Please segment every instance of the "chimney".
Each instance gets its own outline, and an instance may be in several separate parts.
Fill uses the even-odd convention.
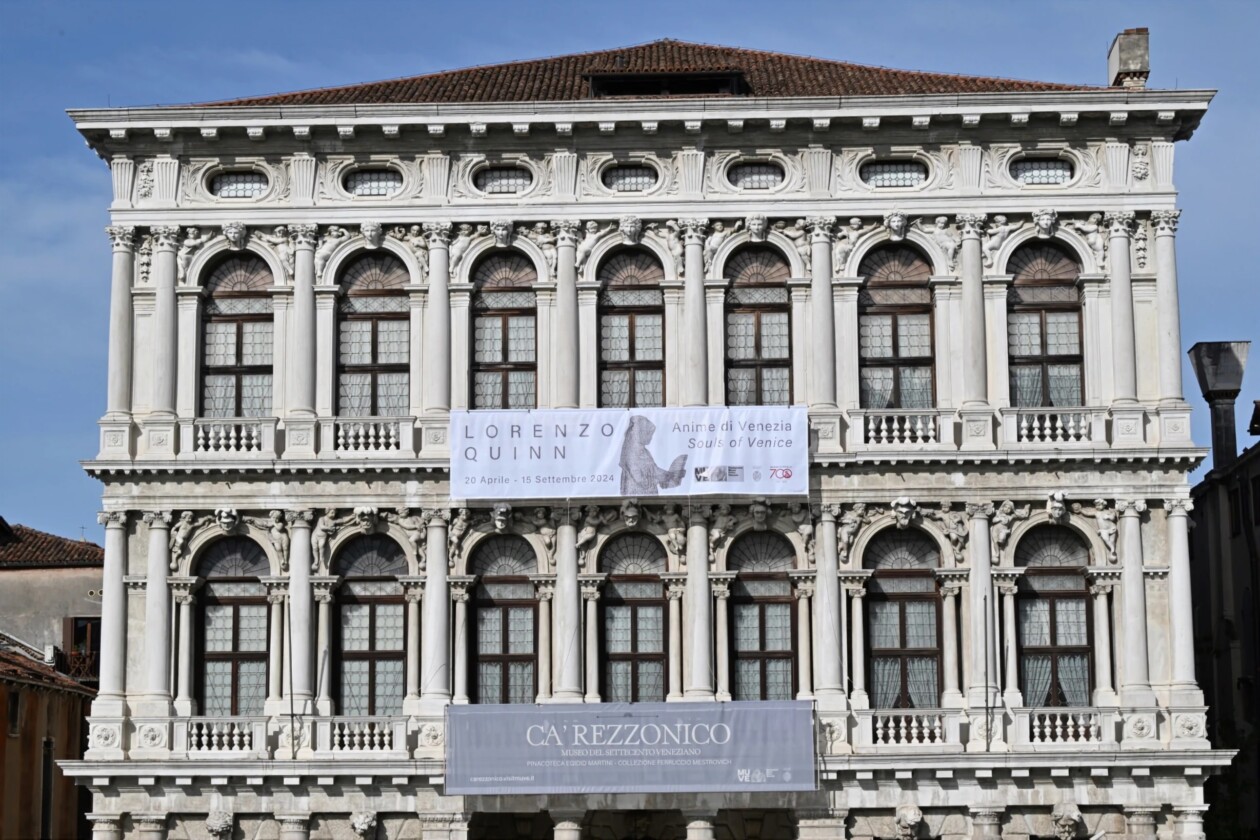
[[[1109,84],[1114,87],[1144,89],[1150,73],[1149,46],[1149,35],[1146,27],[1125,30],[1115,37],[1108,53],[1108,70]]]
[[[1237,448],[1235,424],[1235,401],[1240,393],[1250,342],[1199,342],[1188,351],[1204,398],[1209,404],[1211,413],[1213,472],[1227,469],[1237,459]]]

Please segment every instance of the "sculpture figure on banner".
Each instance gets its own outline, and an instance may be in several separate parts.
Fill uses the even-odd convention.
[[[643,415],[632,415],[623,442],[619,461],[621,469],[621,495],[633,497],[648,495],[658,495],[660,490],[676,487],[683,481],[687,455],[683,454],[676,457],[666,469],[658,466],[648,447],[656,429],[655,424]]]

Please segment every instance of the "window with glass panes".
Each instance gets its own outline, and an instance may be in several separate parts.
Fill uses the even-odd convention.
[[[273,283],[270,271],[261,259],[252,255],[233,256],[219,264],[210,275],[206,284],[207,300],[202,314],[201,416],[212,418],[262,417],[272,412],[273,351],[273,323],[271,294],[268,290]]]
[[[1085,571],[1089,561],[1088,549],[1076,535],[1062,527],[1046,525],[1031,529],[1016,547],[1015,563],[1026,571],[1019,577],[1017,600],[1020,687],[1026,707],[1080,707],[1090,705],[1092,672],[1091,627]]]
[[[337,413],[344,417],[397,417],[409,414],[410,347],[409,300],[405,288],[409,282],[409,273],[401,261],[391,254],[375,253],[362,256],[347,268],[341,279],[342,294],[339,306],[337,391]]]
[[[1008,347],[1011,403],[1016,407],[1076,407],[1084,404],[1080,297],[1077,285],[1080,271],[1078,263],[1060,247],[1049,243],[1033,243],[1019,248],[1011,257],[1007,272],[1015,276],[1008,295]]]
[[[600,267],[599,329],[600,355],[599,360],[600,406],[620,408],[663,406],[664,402],[664,306],[660,284],[664,279],[664,272],[658,260],[646,251],[628,250],[615,253]]]
[[[537,379],[536,302],[532,287],[537,280],[535,268],[528,259],[518,253],[496,253],[483,260],[474,273],[472,366],[471,364],[472,405],[474,409],[511,409],[536,407]]]
[[[665,698],[666,648],[666,608],[664,584],[660,576],[666,571],[666,553],[659,539],[646,534],[630,533],[611,538],[600,553],[600,570],[607,575],[600,602],[602,617],[602,696],[605,702],[662,702]]]
[[[754,532],[739,538],[728,548],[727,567],[737,575],[731,584],[729,619],[730,623],[731,691],[733,700],[785,700],[794,697],[796,672],[795,657],[794,617],[796,605],[788,572],[795,567],[795,549],[782,535],[766,532]]]
[[[199,617],[197,683],[202,715],[261,715],[267,694],[269,607],[266,588],[260,578],[271,573],[263,548],[245,537],[228,537],[212,544],[197,564],[197,574],[206,581],[198,594]]]
[[[770,247],[751,246],[737,252],[726,262],[725,278],[730,284],[726,296],[726,396],[728,405],[786,405],[791,403],[791,344],[790,299],[787,282],[791,274],[789,264],[782,254]]]
[[[526,704],[535,702],[537,694],[537,601],[534,585],[528,576],[537,573],[537,561],[533,549],[520,537],[497,536],[489,538],[478,545],[470,559],[470,571],[479,577],[473,595],[473,619],[470,636],[472,696],[478,704]]]
[[[399,576],[408,574],[405,555],[399,543],[383,535],[364,535],[356,538],[339,551],[334,566],[343,579],[336,593],[338,613],[336,647],[337,710],[342,715],[374,715],[401,714],[405,688],[405,605]]]
[[[859,297],[859,384],[860,406],[865,409],[931,409],[934,404],[932,294],[929,285],[931,267],[925,258],[912,248],[905,246],[886,246],[873,251],[862,260],[858,273],[867,278]]]
[[[915,531],[891,530],[876,536],[865,551],[863,566],[873,570],[867,584],[868,686],[872,708],[937,708],[940,704],[941,683],[940,602],[934,571],[939,566],[939,550],[928,537]]]

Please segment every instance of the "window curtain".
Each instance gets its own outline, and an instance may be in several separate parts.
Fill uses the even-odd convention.
[[[911,657],[907,659],[908,691],[913,707],[917,709],[931,709],[939,706],[938,690],[938,669],[935,657]]]
[[[1049,365],[1048,372],[1050,402],[1057,407],[1075,407],[1083,404],[1081,381],[1081,370],[1079,365]]]
[[[1011,397],[1015,407],[1023,408],[1036,407],[1042,407],[1042,368],[1038,365],[1030,366],[1012,366],[1010,372],[1010,381]]]
[[[901,658],[875,657],[872,660],[872,703],[874,708],[895,708],[901,691]]]
[[[1051,658],[1046,655],[1025,655],[1020,658],[1022,662],[1023,682],[1022,689],[1025,705],[1029,707],[1043,707],[1048,700],[1051,681]]]
[[[1078,707],[1089,705],[1089,678],[1088,657],[1082,653],[1059,656],[1058,665],[1059,682],[1067,704]]]

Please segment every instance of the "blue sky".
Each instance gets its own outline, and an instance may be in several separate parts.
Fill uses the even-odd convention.
[[[764,2],[689,0],[685,2],[478,2],[444,3],[326,0],[197,3],[0,0],[0,439],[0,512],[8,521],[98,541],[99,486],[77,464],[97,451],[97,421],[104,408],[106,332],[110,258],[106,236],[109,171],[84,145],[64,113],[65,108],[183,103],[366,81],[480,64],[615,47],[666,37],[795,53],[898,68],[1105,85],[1107,48],[1117,31],[1136,26],[1150,27],[1154,87],[1213,88],[1221,91],[1193,140],[1177,148],[1177,179],[1184,211],[1178,237],[1184,347],[1203,340],[1251,340],[1257,345],[1239,416],[1239,446],[1254,442],[1244,431],[1251,399],[1260,398],[1260,282],[1254,267],[1255,201],[1260,183],[1254,149],[1260,135],[1259,2],[1106,2],[1006,0],[1002,2]],[[1188,364],[1185,377],[1198,442],[1208,443],[1207,415]]]

